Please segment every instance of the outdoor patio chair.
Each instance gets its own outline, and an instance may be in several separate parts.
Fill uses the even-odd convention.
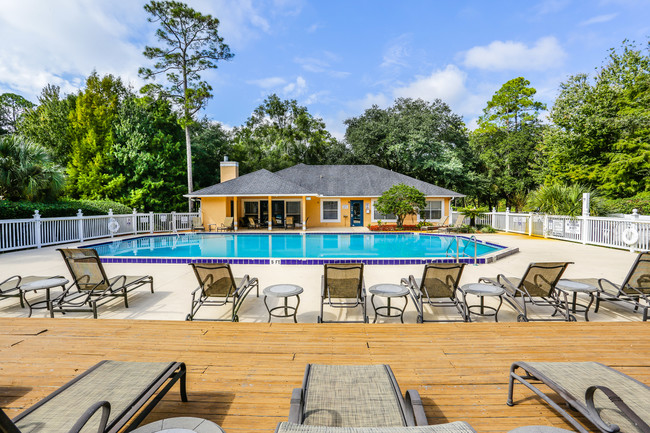
[[[555,287],[567,267],[571,262],[540,262],[538,263],[530,263],[521,279],[510,277],[500,274],[495,278],[489,278],[483,277],[479,279],[479,283],[488,283],[503,288],[505,292],[504,300],[510,304],[518,314],[517,321],[546,320],[553,320],[576,321],[575,317],[570,312],[570,307],[567,293]],[[528,314],[527,304],[553,308],[552,317],[559,312],[563,318],[559,319],[550,318],[544,319],[531,319]],[[521,302],[517,302],[517,298],[521,298]]]
[[[295,226],[294,217],[290,216],[287,216],[285,220],[285,229],[290,228],[295,229]]]
[[[411,297],[418,313],[417,323],[430,322],[467,321],[466,306],[457,295],[460,280],[465,264],[466,263],[431,263],[425,265],[422,278],[418,279],[411,275],[407,278],[402,278],[401,284],[409,289]],[[428,320],[424,320],[424,304],[434,307],[455,307],[461,315],[461,320],[442,319],[438,320],[434,319]]]
[[[307,364],[302,386],[293,390],[288,422],[296,424],[335,427],[395,427],[428,425],[427,420],[419,394],[416,390],[408,390],[404,399],[391,369],[389,365],[327,365]]]
[[[62,256],[73,279],[72,283],[59,297],[52,301],[52,312],[92,312],[94,319],[98,317],[97,307],[102,305],[116,298],[122,298],[127,309],[128,303],[127,293],[148,284],[152,293],[154,293],[152,276],[132,276],[120,275],[109,278],[106,273],[96,250],[89,248],[78,248],[76,249],[58,249]]]
[[[41,276],[31,276],[23,277],[16,275],[14,275],[0,282],[0,298],[8,299],[9,298],[18,298],[20,302],[21,308],[25,307],[23,292],[20,290],[21,286],[35,282],[53,278],[63,278],[59,276],[55,277]]]
[[[190,263],[200,285],[192,293],[191,309],[185,320],[189,321],[196,320],[227,321],[239,322],[238,312],[244,300],[254,286],[257,290],[257,295],[259,298],[259,283],[257,278],[250,278],[247,274],[242,278],[234,278],[229,264],[225,263]],[[228,304],[232,305],[231,316],[227,319],[196,319],[195,316],[200,308],[204,305],[209,306],[223,306]]]
[[[260,228],[260,224],[256,221],[254,217],[249,217],[251,216],[247,217],[248,223],[248,228],[254,229],[258,229]]]
[[[624,303],[634,307],[634,311],[641,310],[643,317],[643,321],[648,321],[650,310],[650,252],[643,252],[638,255],[623,282],[619,285],[612,282],[604,278],[596,279],[575,279],[572,281],[583,282],[598,287],[599,291],[596,294],[596,300],[594,312],[598,312],[601,301],[616,302]]]
[[[514,362],[510,368],[509,387],[507,405],[514,406],[513,395],[514,381],[518,380],[545,401],[572,424],[580,433],[589,433],[587,429],[565,410],[556,403],[556,395],[565,400],[569,407],[576,410],[601,431],[607,433],[619,432],[628,433],[650,433],[650,387],[616,370],[596,362]],[[547,386],[555,393],[547,396],[533,381],[538,381]],[[517,370],[523,370],[523,374]]]
[[[324,265],[324,274],[321,280],[321,298],[320,314],[317,319],[318,323],[329,322],[342,322],[340,321],[326,321],[323,316],[325,303],[334,308],[353,308],[361,306],[363,316],[361,321],[342,321],[346,322],[368,323],[368,318],[366,314],[366,294],[365,285],[363,277],[363,263],[331,263]]]
[[[466,217],[462,215],[461,215],[459,216],[458,216],[454,224],[450,226],[443,227],[439,230],[446,233],[450,232],[454,232],[456,231],[461,227],[462,227]]]
[[[230,231],[234,230],[234,218],[232,217],[226,217],[221,225],[222,226],[216,227],[217,231]]]
[[[200,217],[192,217],[191,230],[192,232],[197,231],[205,231],[205,228]]]
[[[16,417],[12,420],[0,409],[0,432],[7,433],[97,432],[116,433],[124,428],[128,423],[130,430],[138,426],[176,382],[180,380],[180,392],[182,401],[187,403],[186,386],[186,368],[183,362],[123,362],[106,360],[98,363]]]
[[[426,231],[437,231],[443,228],[447,227],[447,221],[449,220],[449,216],[446,216],[443,220],[438,222],[434,222],[429,226],[425,226]]]

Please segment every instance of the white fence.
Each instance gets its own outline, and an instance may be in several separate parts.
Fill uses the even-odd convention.
[[[636,213],[623,218],[581,216],[577,217],[529,213],[496,212],[492,211],[477,217],[476,223],[489,225],[498,230],[524,234],[531,236],[540,236],[583,243],[630,250],[631,251],[645,251],[650,250],[650,221],[643,219]],[[461,215],[457,212],[452,212],[452,223]]]
[[[75,217],[42,218],[37,210],[33,218],[27,219],[0,220],[0,252],[35,247],[74,242],[83,242],[87,240],[110,237],[118,235],[164,232],[171,232],[191,229],[192,217],[198,217],[199,213],[139,213],[135,211],[131,214],[114,215],[110,211],[108,215],[94,216],[84,216],[80,211]]]

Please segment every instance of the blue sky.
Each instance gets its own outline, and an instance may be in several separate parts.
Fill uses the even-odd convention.
[[[271,92],[296,101],[324,120],[329,131],[341,139],[345,131],[344,119],[360,115],[373,104],[386,108],[398,97],[441,98],[472,127],[492,94],[507,80],[523,75],[538,91],[538,98],[551,106],[561,82],[574,73],[591,73],[606,60],[608,49],[628,39],[643,43],[650,37],[650,0],[538,1],[336,1],[273,0],[269,1],[194,0],[186,2],[196,9],[221,19],[220,32],[236,57],[221,63],[218,69],[203,74],[214,88],[214,96],[203,114],[230,127],[241,125]],[[65,93],[77,91],[94,68],[101,74],[117,74],[137,89],[144,83],[137,77],[137,69],[148,61],[141,55],[145,45],[157,44],[154,37],[155,26],[147,22],[142,0],[0,0],[0,92],[18,93],[34,102],[46,83],[58,84]]]

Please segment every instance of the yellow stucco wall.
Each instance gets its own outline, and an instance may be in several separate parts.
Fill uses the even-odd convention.
[[[225,217],[228,216],[225,211],[229,211],[229,201],[224,197],[203,197],[201,200],[201,213],[203,225],[207,229],[210,223],[220,225],[224,222]]]

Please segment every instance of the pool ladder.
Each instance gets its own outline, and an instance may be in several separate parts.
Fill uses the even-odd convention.
[[[477,239],[473,234],[470,238],[474,245],[473,263],[476,267],[477,263]],[[460,258],[459,237],[458,235],[455,235],[456,255],[455,254],[456,259],[456,263],[458,263]],[[463,257],[471,257],[466,253],[467,249],[470,245],[469,241],[464,247],[462,253]],[[446,252],[446,256],[449,257],[449,251],[453,245],[450,244]]]

